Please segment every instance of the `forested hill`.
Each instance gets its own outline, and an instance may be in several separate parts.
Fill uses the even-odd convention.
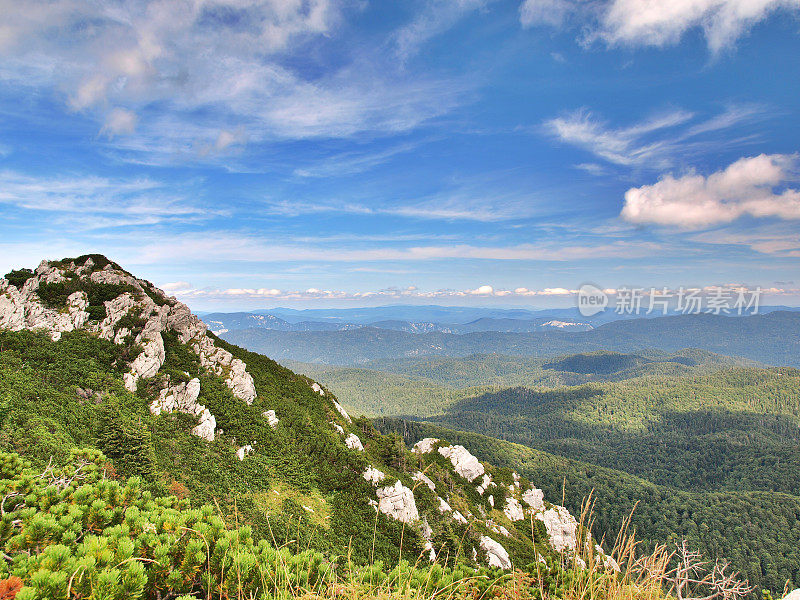
[[[792,368],[728,368],[709,374],[678,377],[642,377],[609,383],[596,383],[546,390],[520,387],[482,393],[450,403],[441,413],[428,419],[451,428],[474,431],[635,474],[664,485],[694,491],[743,490],[781,491],[800,496],[800,371]]]
[[[513,466],[525,474],[542,473],[542,489],[552,497],[562,495],[570,509],[580,508],[573,502],[593,494],[597,534],[615,535],[615,524],[633,510],[632,523],[641,539],[650,545],[666,540],[686,537],[709,557],[725,556],[755,584],[768,589],[783,589],[788,580],[791,588],[800,586],[800,498],[793,495],[771,492],[731,491],[721,492],[691,492],[658,485],[623,472],[551,454],[525,446],[472,433],[447,429],[433,425],[393,419],[376,419],[375,424],[383,433],[397,432],[410,444],[425,436],[442,436],[454,440],[499,465]]]
[[[743,357],[774,365],[800,366],[800,312],[776,311],[768,314],[739,317],[705,314],[616,321],[586,332],[551,331],[527,333],[480,332],[460,335],[438,332],[419,334],[368,327],[344,331],[322,332],[293,332],[256,329],[229,331],[222,336],[233,343],[277,359],[343,365],[358,365],[374,360],[403,357],[436,356],[463,356],[492,353],[523,356],[554,356],[604,350],[629,353],[655,349],[671,352],[685,348],[699,348],[723,354]]]
[[[70,555],[89,551],[75,537],[84,533],[72,510],[87,495],[72,485],[33,486],[30,480],[45,481],[77,458],[97,467],[101,480],[93,493],[113,489],[167,498],[159,506],[172,507],[185,499],[195,506],[213,501],[204,518],[217,513],[228,521],[249,527],[242,535],[257,544],[323,552],[327,560],[356,564],[396,564],[400,560],[444,563],[505,570],[537,564],[539,559],[577,564],[578,525],[573,516],[544,500],[532,483],[509,469],[498,469],[442,439],[411,452],[397,436],[381,435],[366,418],[352,418],[329,390],[267,358],[220,340],[184,305],[102,255],[44,261],[35,269],[17,269],[0,280],[0,495],[6,500],[0,525],[0,547],[22,576],[31,577],[40,553],[58,554],[57,568]],[[121,499],[104,496],[83,524],[97,533],[119,525]],[[66,597],[69,574],[60,573],[52,579],[26,580],[26,585],[42,585],[36,598]],[[202,585],[194,571],[168,577],[169,598]],[[45,499],[31,507],[19,487],[36,487]],[[572,546],[556,546],[554,531],[571,530]],[[0,580],[6,572],[7,558],[0,562]],[[150,511],[153,505],[147,498],[139,509]],[[489,570],[479,576],[503,577]],[[137,483],[125,485],[127,477],[137,477]]]
[[[518,386],[544,388],[578,385],[591,382],[619,381],[645,376],[670,377],[702,374],[732,366],[761,366],[757,362],[735,357],[728,357],[696,349],[685,349],[675,353],[649,352],[637,354],[606,352],[584,353],[555,358],[521,357],[498,355],[473,355],[465,357],[450,357],[432,356],[371,361],[362,367],[350,367],[283,361],[291,369],[321,381],[336,393],[348,409],[371,416],[414,415],[421,418],[440,414],[457,401],[474,397],[485,392]]]

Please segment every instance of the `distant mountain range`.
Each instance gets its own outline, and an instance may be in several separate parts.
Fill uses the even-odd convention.
[[[272,314],[237,312],[239,313],[210,313],[203,316],[203,320],[213,332],[222,333],[234,330],[254,328],[281,331],[340,331],[369,327],[414,333],[438,332],[460,334],[483,331],[520,332],[545,331],[551,329],[578,331],[586,331],[594,327],[589,323],[541,317],[526,319],[482,317],[466,323],[440,323],[428,321],[407,321],[399,319],[380,320],[368,323],[338,321],[303,321],[293,322]]]
[[[619,314],[610,309],[589,317],[581,315],[576,307],[541,309],[442,306],[435,305],[388,305],[375,307],[345,308],[295,309],[282,307],[249,311],[227,312],[195,312],[210,325],[208,319],[227,324],[251,315],[253,322],[260,322],[262,327],[285,330],[293,330],[285,325],[301,325],[297,331],[326,330],[324,324],[338,324],[340,329],[347,329],[356,326],[370,326],[403,330],[407,329],[392,323],[434,325],[436,330],[456,332],[453,328],[481,322],[486,323],[478,329],[470,330],[513,331],[527,330],[517,322],[535,322],[540,325],[555,321],[589,324],[594,327],[612,321],[663,317],[661,313],[655,312],[650,315],[642,314],[637,315]],[[778,311],[798,311],[800,307],[774,306],[761,306],[758,311],[762,314]],[[681,314],[671,310],[667,316],[675,316]],[[421,327],[421,331],[430,331],[435,329]],[[228,329],[247,328],[240,326],[235,326]],[[465,329],[461,333],[470,332]]]
[[[622,320],[604,324],[587,331],[569,331],[557,330],[525,332],[481,331],[461,334],[432,331],[419,334],[373,327],[366,327],[337,331],[284,331],[256,328],[228,331],[221,334],[224,339],[277,359],[344,365],[360,365],[373,360],[426,356],[445,356],[462,357],[474,354],[496,354],[545,357],[603,350],[631,353],[651,349],[673,352],[685,348],[698,348],[727,355],[743,357],[773,365],[800,366],[800,311],[776,311],[763,314],[738,318],[706,314],[671,316],[652,319]]]

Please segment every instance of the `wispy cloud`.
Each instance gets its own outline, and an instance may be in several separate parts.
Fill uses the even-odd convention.
[[[380,150],[370,152],[366,151],[361,152],[351,151],[334,155],[304,167],[299,167],[294,170],[294,174],[301,177],[324,178],[346,176],[364,172],[386,163],[396,156],[407,153],[418,147],[419,143],[402,143]]]
[[[394,39],[397,54],[401,59],[405,60],[417,53],[428,40],[450,29],[460,20],[470,14],[485,7],[492,0],[429,0],[421,12],[415,17],[413,21],[396,32]]]
[[[701,119],[693,112],[682,110],[672,110],[627,126],[615,127],[585,109],[546,121],[545,130],[563,142],[580,147],[608,162],[625,166],[643,166],[660,169],[667,168],[673,164],[677,156],[685,157],[690,152],[694,153],[714,147],[711,141],[698,142],[695,138],[703,134],[718,132],[763,118],[764,111],[759,106],[731,106],[721,113],[710,118]]]
[[[538,25],[561,26],[570,19],[577,21],[585,30],[585,42],[601,40],[610,46],[653,46],[660,47],[675,44],[690,30],[703,29],[709,49],[715,53],[732,46],[753,27],[778,11],[797,11],[800,7],[799,0],[692,0],[657,2],[650,0],[608,0],[600,2],[587,2],[583,0],[524,0],[520,9],[520,21],[524,28]]]
[[[174,222],[189,221],[220,213],[189,204],[185,198],[172,195],[162,183],[146,178],[109,179],[104,177],[67,175],[60,177],[37,177],[13,171],[0,171],[0,205],[42,213],[51,213],[56,219],[69,216],[74,227],[81,229],[100,229],[130,225],[152,225],[167,221]]]
[[[351,8],[337,0],[172,3],[101,0],[90,4],[64,0],[55,0],[44,5],[0,0],[0,78],[24,88],[43,88],[58,96],[66,95],[69,109],[97,117],[102,134],[113,139],[113,147],[157,162],[159,153],[206,160],[242,143],[285,139],[340,138],[361,135],[387,135],[412,129],[447,112],[463,101],[464,93],[475,85],[466,80],[443,80],[424,73],[409,74],[374,47],[366,55],[319,57],[326,64],[320,75],[295,66],[287,58],[301,56],[311,40],[321,44],[338,33],[339,24]]]

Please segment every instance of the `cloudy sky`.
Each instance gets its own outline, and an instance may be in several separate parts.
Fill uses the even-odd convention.
[[[50,259],[98,251],[202,308],[413,302],[549,305],[588,280],[603,287],[741,284],[772,289],[771,303],[800,304],[800,0],[411,0],[407,2],[364,0],[0,1],[0,272]]]

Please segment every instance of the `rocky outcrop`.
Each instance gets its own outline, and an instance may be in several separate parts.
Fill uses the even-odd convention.
[[[181,383],[162,389],[159,393],[158,398],[151,403],[150,408],[151,413],[158,415],[163,412],[170,413],[177,411],[196,415],[199,421],[198,425],[191,432],[209,441],[213,441],[215,437],[216,420],[206,407],[197,402],[200,391],[200,380],[195,378],[186,383]]]
[[[88,306],[88,299],[85,292],[77,291],[68,296],[63,310],[46,307],[36,294],[40,281],[57,284],[58,278],[54,276],[56,271],[48,268],[42,269],[43,262],[35,276],[30,279],[19,290],[5,279],[0,279],[0,328],[18,331],[25,329],[46,331],[54,341],[58,341],[63,333],[83,328],[89,318],[89,313],[85,310]]]
[[[424,438],[413,445],[412,452],[419,454],[424,454],[428,453],[432,451],[436,443],[440,441],[438,438]]]
[[[363,445],[357,435],[350,433],[345,440],[345,443],[347,447],[354,450],[363,451],[364,449]]]
[[[269,426],[275,429],[280,421],[277,417],[275,410],[268,410],[263,412],[262,411],[262,416],[267,419]]]
[[[352,419],[351,418],[345,409],[334,399],[332,401],[336,409],[340,414],[348,423],[352,423]]]
[[[246,445],[239,448],[236,453],[237,457],[242,462],[246,456],[254,452],[254,449],[252,445]]]
[[[508,553],[502,545],[487,536],[482,536],[480,539],[480,548],[485,552],[489,566],[496,567],[503,569],[510,569],[512,564]]]
[[[385,478],[385,474],[379,470],[370,465],[366,469],[363,474],[364,479],[376,486],[378,484]]]
[[[519,521],[525,518],[523,507],[517,499],[513,497],[507,497],[506,504],[503,510],[507,518],[513,522]]]
[[[544,498],[543,491],[534,487],[525,491],[522,496],[522,500],[535,511],[538,511],[544,508]]]
[[[473,455],[463,446],[458,445],[441,447],[437,450],[441,455],[450,460],[456,472],[467,480],[471,482],[484,474],[485,470],[483,466],[474,455]]]
[[[481,484],[477,486],[477,490],[480,495],[483,495],[487,489],[491,486],[497,486],[492,481],[491,476],[487,474],[484,474],[482,480]]]
[[[412,479],[419,482],[424,483],[431,491],[435,491],[435,483],[428,477],[424,473],[417,471],[412,475]]]
[[[392,518],[408,524],[417,521],[419,517],[413,493],[409,488],[405,486],[398,480],[394,485],[381,488],[377,490],[378,504],[378,510],[382,513]]]
[[[199,356],[201,366],[222,377],[234,396],[251,404],[256,397],[254,381],[243,362],[224,349],[217,346],[212,338],[207,335],[207,328],[185,305],[169,297],[146,281],[135,278],[112,263],[98,269],[91,257],[80,264],[42,262],[31,277],[19,289],[4,279],[0,280],[0,327],[17,331],[23,329],[44,330],[56,341],[64,333],[79,329],[86,329],[117,344],[137,344],[142,349],[129,364],[129,370],[124,375],[125,386],[131,391],[136,391],[139,379],[156,377],[166,358],[163,332],[173,332]],[[215,419],[204,407],[199,411],[195,389],[199,387],[199,381],[188,390],[167,384],[154,403],[154,410],[169,412],[176,410],[198,415],[200,422],[193,432],[204,438],[214,440]],[[105,317],[99,321],[90,321],[89,298],[85,290],[108,284],[120,286],[124,289],[116,298],[104,301]],[[68,296],[63,307],[46,307],[37,293],[42,284],[64,283],[81,288]],[[137,324],[136,331],[131,330],[131,319]]]
[[[567,509],[561,506],[552,506],[552,507],[540,513],[536,514],[536,518],[543,522],[547,530],[551,545],[556,551],[561,552],[569,551],[574,552],[577,546],[577,535],[578,523],[576,519],[571,515]]]
[[[794,590],[785,596],[782,600],[800,600],[800,588]]]

